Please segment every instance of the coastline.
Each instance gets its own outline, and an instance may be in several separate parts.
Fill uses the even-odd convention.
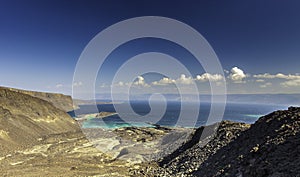
[[[268,115],[263,116],[254,124],[249,124],[225,121],[208,126],[211,130],[215,129],[217,124],[216,136],[199,139],[204,127],[192,129],[184,128],[173,128],[161,126],[147,127],[126,127],[115,129],[89,129],[83,130],[84,134],[80,132],[72,132],[61,134],[55,134],[40,138],[38,143],[33,147],[11,153],[1,157],[0,164],[6,175],[22,175],[26,176],[41,175],[44,173],[35,170],[35,166],[38,164],[40,169],[47,171],[48,167],[53,170],[47,174],[54,175],[61,174],[62,176],[79,175],[77,174],[110,176],[113,174],[116,176],[197,176],[205,174],[210,174],[213,176],[222,176],[226,173],[231,174],[238,174],[236,165],[253,158],[260,157],[267,152],[265,147],[274,148],[275,153],[277,148],[283,146],[288,146],[295,147],[289,143],[279,143],[283,137],[289,142],[287,138],[297,138],[292,141],[299,141],[298,137],[299,127],[288,128],[295,123],[299,122],[300,108],[294,108],[292,107],[287,110],[276,111]],[[265,166],[258,161],[252,170],[253,174],[258,175],[263,173],[259,170]],[[283,161],[273,162],[272,158],[275,154],[269,157],[264,155],[263,157],[274,165]],[[268,174],[272,174],[276,173],[276,168],[267,168]],[[233,158],[239,162],[230,167],[226,164],[232,162]],[[206,165],[212,165],[218,170],[212,171]],[[286,154],[277,153],[276,157],[285,156]],[[222,159],[222,165],[218,165],[220,159]],[[243,158],[238,159],[238,155],[243,156]],[[253,168],[245,166],[243,169]],[[242,174],[249,174],[246,170]],[[299,168],[291,164],[295,169]],[[291,170],[288,174],[294,174]],[[280,134],[276,132],[286,132]],[[234,154],[233,157],[227,155]]]
[[[97,113],[85,114],[79,115],[73,118],[77,121],[82,121],[92,119],[101,119],[111,116],[119,114],[115,112],[101,112]]]
[[[106,112],[87,115],[83,115],[82,120],[75,121],[68,114],[47,101],[25,94],[7,89],[0,89],[0,114],[1,127],[0,140],[0,157],[1,175],[6,176],[123,176],[222,176],[230,175],[237,176],[241,174],[245,176],[296,176],[300,170],[298,154],[298,148],[300,144],[300,108],[290,107],[285,110],[276,111],[261,117],[253,124],[240,123],[231,121],[223,121],[211,125],[194,128],[169,127],[148,123],[146,128],[134,126],[109,129],[91,128],[82,128],[78,122],[91,121],[101,120],[116,114],[115,112]],[[215,131],[214,137],[209,133]],[[16,102],[10,98],[15,98]]]

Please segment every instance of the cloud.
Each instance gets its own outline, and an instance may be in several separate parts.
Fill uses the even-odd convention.
[[[145,80],[142,76],[138,76],[136,81],[132,83],[134,84],[133,85],[137,86],[150,87],[145,81]]]
[[[83,85],[81,81],[77,82],[75,82],[73,83],[73,87],[79,87]]]
[[[271,84],[273,83],[268,82],[259,86],[262,88],[265,88],[273,85]]]
[[[103,82],[100,86],[100,88],[107,88],[109,86],[107,85],[104,83]]]
[[[120,86],[124,86],[125,85],[124,82],[121,81],[117,84]]]
[[[280,79],[284,79],[291,80],[300,79],[300,75],[295,75],[289,74],[287,75],[280,73],[274,75],[267,73],[263,74],[261,74],[253,75],[254,78],[267,79],[274,79],[276,78]]]
[[[261,82],[259,83],[264,82],[266,81],[262,79],[257,79],[256,82]]]
[[[201,81],[209,81],[214,82],[224,80],[224,77],[222,75],[218,74],[213,74],[205,73],[201,75],[197,75],[196,78],[196,80]]]
[[[201,75],[197,75],[195,78],[189,77],[188,78],[185,74],[181,74],[179,78],[175,79],[173,79],[165,77],[158,81],[156,81],[152,82],[152,85],[159,85],[164,86],[162,85],[177,84],[189,85],[191,84],[195,81],[201,81],[203,82],[208,81],[215,82],[219,81],[224,80],[224,77],[222,75],[218,74],[215,74],[205,73]]]
[[[292,75],[294,74],[286,74],[288,75],[280,73],[275,74],[263,73],[265,74],[261,74],[253,75],[254,78],[265,79],[282,79],[287,80],[279,84],[282,86],[285,87],[291,87],[300,86],[300,75],[298,74]]]
[[[286,87],[293,87],[300,86],[300,79],[295,79],[293,80],[289,80],[282,83],[281,82],[281,86]]]
[[[152,82],[152,85],[163,85],[174,84],[175,82],[175,80],[174,79],[170,79],[170,78],[165,77],[161,79],[162,80]]]
[[[227,70],[225,69],[224,69],[224,72],[227,74],[231,73]]]
[[[237,67],[233,67],[231,70],[231,72],[229,76],[227,77],[230,79],[235,83],[244,83],[243,79],[245,79],[247,77],[243,70],[241,70],[241,69]]]
[[[58,84],[54,87],[59,88],[63,87],[63,85],[62,84]]]
[[[138,76],[136,80],[133,82],[126,82],[120,81],[117,83],[112,85],[112,87],[116,86],[121,87],[131,87],[129,86],[138,87],[150,87],[150,85],[146,83],[144,78],[142,76]]]
[[[181,75],[178,79],[177,78],[175,82],[179,84],[188,85],[193,83],[194,79],[191,77],[186,77],[186,75],[185,74],[181,74]]]

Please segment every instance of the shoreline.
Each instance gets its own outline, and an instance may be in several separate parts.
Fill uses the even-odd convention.
[[[74,119],[77,121],[82,121],[92,119],[101,119],[111,116],[119,114],[115,112],[101,112],[97,113],[85,114],[79,115],[73,118]]]
[[[293,161],[288,163],[293,167],[279,167],[283,170],[296,169],[296,163],[297,159],[293,160],[297,153],[297,150],[291,151],[291,155],[287,154],[282,154],[282,149],[295,147],[294,142],[299,141],[299,126],[294,126],[299,122],[300,108],[291,107],[286,110],[279,110],[262,117],[254,124],[249,124],[230,121],[217,122],[219,128],[215,129],[217,125],[210,125],[200,128],[195,129],[179,128],[166,129],[166,127],[154,124],[152,128],[142,127],[126,127],[110,130],[95,131],[95,129],[87,129],[82,132],[76,132],[52,134],[43,137],[33,146],[3,155],[0,159],[0,163],[8,175],[23,174],[26,168],[26,175],[42,174],[36,170],[34,164],[44,163],[38,167],[44,170],[49,168],[54,169],[51,175],[63,174],[67,176],[77,175],[80,173],[86,175],[95,174],[102,175],[109,175],[116,171],[118,172],[117,176],[200,176],[207,174],[214,177],[218,172],[220,175],[231,174],[239,174],[238,167],[247,162],[255,160],[255,164],[253,167],[245,166],[242,169],[244,174],[249,174],[248,171],[253,172],[256,176],[263,173],[259,170],[266,167],[263,162],[259,161],[263,154],[270,153],[268,149],[272,150],[272,156],[263,156],[264,160],[270,162],[270,167],[267,168],[269,174],[275,174],[279,171],[274,168],[279,162],[274,157],[286,157]],[[211,130],[216,130],[215,135],[201,138],[202,132],[205,127]],[[207,169],[206,164],[217,170],[213,171]],[[296,174],[292,171],[287,171],[287,174]],[[289,143],[283,143],[282,137]],[[276,132],[284,132],[284,136]],[[116,114],[111,112],[106,115]],[[296,128],[291,129],[292,125]]]

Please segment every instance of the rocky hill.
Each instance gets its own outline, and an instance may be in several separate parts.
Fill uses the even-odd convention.
[[[89,141],[82,132],[77,123],[63,110],[56,107],[51,103],[35,96],[31,96],[31,94],[37,95],[32,92],[25,92],[13,89],[5,88],[0,88],[0,176],[21,176],[25,177],[40,176],[107,176],[128,176],[128,169],[134,166],[130,163],[113,159],[94,147],[94,143]]]
[[[237,138],[226,146],[217,151],[214,155],[210,156],[199,168],[199,169],[192,173],[193,176],[254,176],[258,177],[267,176],[280,176],[284,177],[293,176],[300,176],[300,108],[291,107],[287,110],[283,111],[277,111],[262,117],[254,124]]]
[[[300,176],[300,108],[291,107],[287,110],[281,111],[276,111],[268,115],[262,117],[252,125],[227,121],[221,122],[216,132],[215,136],[198,141],[204,127],[201,127],[195,131],[190,140],[189,140],[173,153],[157,162],[144,164],[142,168],[138,170],[132,169],[131,172],[132,176],[178,176],[182,177],[187,176],[201,176],[205,177],[218,176],[260,177],[265,176],[283,177],[296,176]],[[216,128],[218,124],[209,126],[212,129]]]
[[[36,97],[49,102],[53,104],[56,107],[65,111],[66,112],[73,111],[71,110],[76,109],[79,107],[75,104],[74,106],[71,96],[61,94],[57,93],[50,93],[42,92],[30,91],[18,89],[12,88],[8,88],[0,87],[1,90],[1,88],[6,89],[20,93],[26,94],[31,96]]]
[[[191,172],[198,170],[201,164],[208,159],[208,157],[217,152],[221,148],[225,146],[234,139],[238,136],[245,130],[247,130],[250,126],[249,124],[232,122],[230,121],[222,121],[221,123],[217,123],[207,127],[208,131],[215,131],[215,136],[210,136],[200,140],[201,135],[205,127],[201,127],[196,130],[184,144],[175,151],[157,162],[154,163],[144,164],[144,168],[137,170],[131,170],[132,176],[146,176],[150,177],[155,176],[191,176]]]
[[[55,134],[62,133],[70,131],[76,131],[80,130],[76,122],[63,110],[59,109],[49,102],[39,98],[32,96],[29,94],[22,93],[22,91],[17,91],[13,89],[4,88],[0,88],[0,155],[17,149],[20,149],[36,144],[39,138],[51,134]]]

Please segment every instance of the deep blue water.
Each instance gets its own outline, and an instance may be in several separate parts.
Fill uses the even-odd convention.
[[[178,118],[180,114],[181,107],[180,102],[168,102],[166,110],[163,115],[161,119],[157,120],[160,116],[155,114],[157,113],[148,114],[151,109],[148,102],[138,101],[134,101],[136,102],[131,102],[131,106],[138,116],[135,115],[125,111],[127,110],[123,108],[121,116],[117,115],[110,116],[102,119],[92,119],[86,120],[83,124],[83,128],[94,128],[98,127],[107,128],[114,128],[128,126],[149,126],[148,122],[149,123],[153,123],[165,126],[198,127],[205,124],[207,120],[210,109],[210,103],[201,103],[200,108],[199,114],[198,118],[193,117],[188,115],[184,117],[184,121],[178,122]],[[223,118],[218,118],[218,120],[229,120],[238,122],[253,123],[260,117],[267,114],[279,109],[286,109],[288,106],[277,105],[255,104],[227,103],[226,106]],[[102,105],[97,105],[99,111],[115,112],[115,107],[111,104],[106,104]],[[92,113],[91,106],[87,105],[82,105],[78,111],[75,112],[78,114],[87,114]],[[192,108],[187,107],[187,112],[193,112]],[[154,103],[159,107],[161,103]],[[118,105],[121,109],[123,104]],[[73,116],[74,116],[74,113],[69,113]],[[195,123],[189,123],[195,121]],[[194,103],[188,103],[191,104],[196,104]]]

